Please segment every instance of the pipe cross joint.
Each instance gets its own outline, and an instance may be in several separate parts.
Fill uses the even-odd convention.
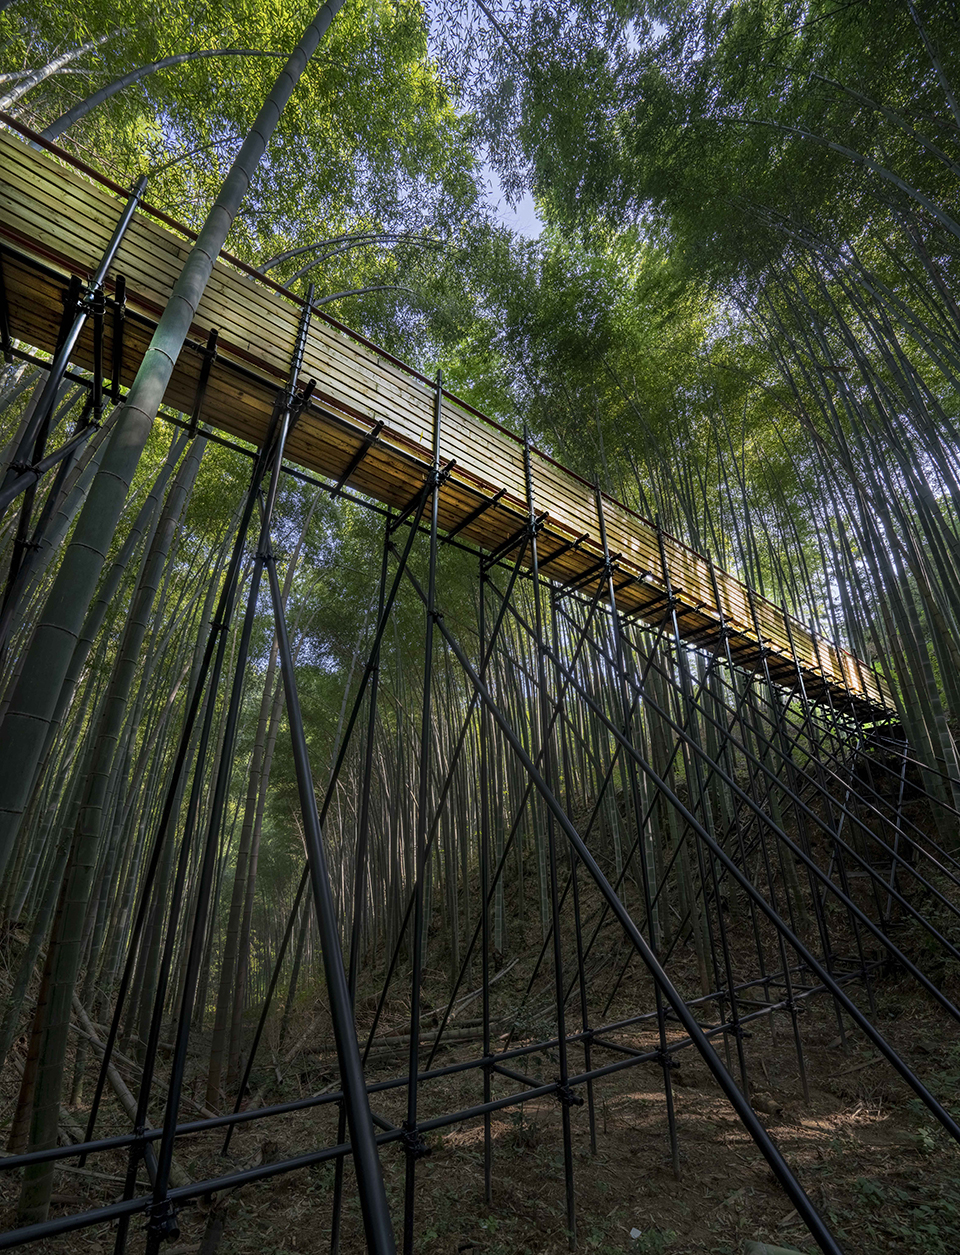
[[[177,1215],[177,1210],[171,1201],[168,1199],[152,1207],[146,1229],[153,1234],[157,1234],[162,1241],[170,1242],[178,1240],[180,1236],[180,1230]]]
[[[561,1082],[558,1077],[555,1095],[558,1101],[563,1107],[584,1106],[584,1101],[583,1096],[575,1092],[567,1083]]]
[[[414,1159],[418,1159],[428,1156],[432,1153],[432,1149],[420,1134],[418,1129],[405,1124],[402,1142],[405,1152]]]

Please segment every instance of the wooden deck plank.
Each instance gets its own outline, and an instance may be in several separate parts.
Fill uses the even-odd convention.
[[[891,717],[895,707],[885,686],[867,666],[791,619],[789,633],[781,609],[748,591],[738,579],[716,568],[718,607],[708,560],[618,502],[603,496],[604,521],[619,577],[634,576],[617,594],[623,612],[647,614],[653,626],[662,620],[666,583],[660,553],[661,539],[683,633],[701,649],[719,643],[721,623],[735,631],[730,647],[746,668],[761,667],[754,613],[772,674],[790,683],[795,649],[808,689],[868,714]],[[380,435],[350,477],[348,486],[392,506],[405,506],[430,464],[435,391],[429,383],[321,316],[312,319],[300,380],[315,379],[317,404],[301,416],[288,445],[289,459],[337,483],[375,422],[384,423]],[[70,274],[91,275],[122,210],[122,200],[105,186],[0,132],[0,234],[16,252],[4,258],[12,334],[49,353],[60,323],[63,289]],[[218,358],[210,373],[201,420],[234,437],[256,444],[265,435],[277,390],[285,383],[302,306],[222,259],[216,264],[191,330],[192,347],[184,348],[164,400],[181,412],[192,412],[207,332],[219,330]],[[440,495],[441,526],[451,529],[502,488],[504,498],[461,532],[463,538],[491,552],[516,532],[529,511],[523,442],[446,395],[441,410],[441,459],[456,464]],[[106,286],[111,294],[117,274],[126,277],[128,307],[122,377],[129,384],[148,345],[152,329],[190,247],[190,240],[138,211],[120,246]],[[533,511],[547,514],[540,540],[543,557],[585,533],[587,540],[548,566],[551,580],[574,584],[594,566],[602,552],[595,489],[536,449],[529,450]],[[84,368],[92,366],[92,332],[86,328],[73,359]],[[112,362],[112,318],[104,326],[106,370]],[[593,576],[580,590],[588,597],[605,576]]]

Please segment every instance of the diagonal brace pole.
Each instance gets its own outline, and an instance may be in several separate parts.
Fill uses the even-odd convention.
[[[396,1249],[359,1052],[352,1003],[345,972],[302,715],[293,660],[274,555],[270,552],[266,561],[276,629],[308,859],[341,1078],[350,1129],[353,1154],[368,1249],[376,1255],[392,1255]]]
[[[510,723],[501,711],[440,615],[434,614],[436,626],[444,638],[557,822],[613,912],[736,1112],[825,1255],[842,1255],[842,1251],[785,1160],[707,1039],[692,1013],[664,970],[564,810],[521,743]]]

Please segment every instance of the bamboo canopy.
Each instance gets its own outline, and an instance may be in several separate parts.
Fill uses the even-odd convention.
[[[794,687],[800,673],[808,697],[871,722],[897,719],[890,689],[868,664],[820,636],[677,539],[534,448],[529,448],[531,491],[528,497],[525,442],[445,391],[441,405],[439,523],[443,530],[492,554],[517,546],[533,514],[537,519],[540,569],[558,585],[588,593],[609,576],[601,534],[601,511],[620,612],[656,623],[673,604],[683,638],[700,648],[717,647],[726,633],[735,662],[751,671],[767,667],[773,680]],[[339,489],[347,488],[403,511],[432,474],[436,384],[317,310],[310,322],[300,382],[316,381],[287,446],[287,458]],[[127,192],[47,143],[43,150],[8,133],[0,135],[0,244],[9,334],[45,353],[53,353],[63,313],[64,290],[73,275],[87,280],[96,269],[127,199]],[[165,404],[229,435],[259,447],[266,435],[278,394],[285,387],[304,302],[224,253],[217,262],[165,396]],[[161,213],[142,204],[122,239],[105,285],[107,305],[102,327],[104,372],[123,387],[131,383],[194,235]],[[73,360],[86,369],[94,363],[94,329],[89,319]]]

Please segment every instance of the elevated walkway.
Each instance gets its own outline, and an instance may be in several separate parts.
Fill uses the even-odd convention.
[[[894,720],[896,709],[884,681],[867,664],[810,631],[699,554],[612,498],[603,495],[602,504],[618,605],[624,615],[659,623],[668,605],[667,574],[672,587],[681,633],[690,643],[709,650],[726,630],[736,663],[756,672],[765,661],[775,682],[794,688],[799,667],[808,696],[869,722]],[[286,456],[338,488],[345,487],[399,509],[406,507],[430,474],[436,390],[434,382],[317,311],[309,330],[301,380],[315,379],[317,385],[290,438]],[[538,450],[531,450],[532,503],[527,497],[524,442],[447,392],[443,394],[439,458],[446,473],[440,492],[439,517],[442,530],[490,553],[509,552],[529,520],[531,507],[540,520],[539,550],[542,573],[561,585],[589,593],[605,575],[597,496],[594,487]],[[64,292],[71,275],[89,279],[100,261],[129,193],[48,144],[44,152],[9,133],[0,133],[0,247],[7,336],[52,354],[62,318]],[[217,263],[166,394],[165,403],[223,432],[258,446],[264,438],[278,392],[285,386],[303,302],[224,253]],[[131,383],[195,235],[163,214],[141,206],[124,236],[106,282],[106,314],[102,323],[103,375],[125,387]],[[72,360],[88,370],[94,366],[94,321],[89,319]],[[206,351],[213,330],[218,333],[215,356]]]

